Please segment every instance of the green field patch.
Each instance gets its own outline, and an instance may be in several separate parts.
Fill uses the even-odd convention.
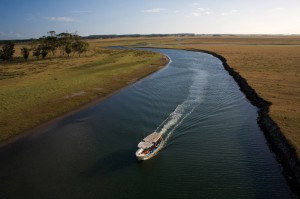
[[[130,50],[120,50],[104,49],[94,46],[87,56],[69,58],[51,57],[44,60],[38,60],[19,63],[4,64],[0,66],[1,70],[0,75],[0,141],[6,140],[19,134],[26,130],[78,108],[96,99],[100,99],[137,80],[152,73],[157,70],[162,66],[166,64],[166,60],[161,58],[164,57],[157,53],[136,53]],[[147,67],[150,65],[154,67]]]

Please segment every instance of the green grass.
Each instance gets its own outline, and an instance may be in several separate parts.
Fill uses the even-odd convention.
[[[100,99],[157,70],[161,67],[166,64],[167,60],[160,54],[144,51],[137,52],[129,50],[117,50],[93,48],[87,56],[67,58],[53,57],[44,60],[40,60],[18,61],[12,63],[0,62],[0,141],[4,141],[38,125],[78,108],[96,99]]]

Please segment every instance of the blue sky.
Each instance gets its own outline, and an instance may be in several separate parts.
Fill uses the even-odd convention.
[[[0,0],[0,39],[16,39],[37,38],[47,34],[48,31],[53,30],[58,33],[66,31],[73,33],[76,31],[82,36],[98,34],[142,34],[165,33],[185,33],[208,34],[300,34],[300,0],[192,0],[45,0]]]

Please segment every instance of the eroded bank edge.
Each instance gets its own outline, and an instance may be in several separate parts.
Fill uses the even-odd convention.
[[[258,108],[258,115],[257,122],[264,133],[269,145],[270,150],[275,153],[277,159],[283,167],[283,173],[287,180],[292,190],[300,197],[300,162],[296,153],[294,146],[286,139],[278,125],[275,123],[269,115],[269,108],[272,103],[267,101],[260,97],[252,87],[248,84],[246,79],[244,78],[237,72],[227,64],[227,60],[223,56],[211,51],[194,49],[190,49],[188,50],[206,53],[211,55],[217,58],[222,62],[223,66],[228,73],[232,76],[239,86],[241,90],[252,104]]]

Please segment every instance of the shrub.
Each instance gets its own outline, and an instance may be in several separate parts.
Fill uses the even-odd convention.
[[[27,60],[29,56],[29,52],[30,50],[28,48],[24,47],[22,48],[21,49],[21,53],[24,59]]]
[[[0,54],[1,54],[1,59],[4,60],[11,60],[15,51],[14,48],[14,43],[10,42],[11,43],[5,44],[6,45],[2,46],[2,50]]]

